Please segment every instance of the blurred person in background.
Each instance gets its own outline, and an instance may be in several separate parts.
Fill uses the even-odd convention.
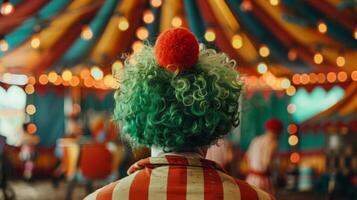
[[[278,147],[279,139],[283,129],[283,125],[281,121],[277,119],[273,118],[268,120],[265,124],[266,132],[252,140],[247,152],[246,155],[249,171],[246,180],[248,183],[263,190],[268,192],[273,193],[273,186],[271,180],[271,174],[273,166],[274,157]]]
[[[127,60],[124,67],[118,72],[120,87],[115,96],[116,106],[114,113],[117,121],[121,128],[121,134],[135,146],[145,146],[151,148],[151,157],[140,160],[129,168],[127,177],[101,188],[84,199],[88,200],[129,199],[208,199],[221,200],[225,199],[246,200],[254,199],[267,200],[275,199],[271,195],[244,182],[228,175],[218,164],[213,161],[205,159],[208,148],[239,124],[239,98],[242,88],[237,71],[235,67],[235,62],[222,53],[218,53],[211,49],[200,48],[197,40],[193,34],[183,27],[164,31],[158,38],[154,48],[146,45]]]
[[[24,134],[22,135],[21,142],[21,148],[19,156],[21,160],[25,162],[24,166],[24,170],[23,177],[27,180],[31,180],[33,175],[33,171],[35,166],[36,152],[36,145],[40,142],[40,138],[36,135],[35,134],[31,134],[27,131],[29,126],[32,124],[24,124]]]

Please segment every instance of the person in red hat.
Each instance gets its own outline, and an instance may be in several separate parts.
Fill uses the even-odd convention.
[[[151,157],[139,161],[129,168],[127,177],[97,190],[85,199],[90,200],[109,200],[113,199],[128,200],[182,200],[186,199],[205,200],[254,200],[270,200],[275,199],[271,195],[244,182],[230,176],[216,163],[205,158],[208,148],[239,124],[239,99],[242,89],[242,85],[235,67],[235,62],[222,53],[218,53],[212,49],[207,49],[199,45],[195,36],[185,28],[175,28],[163,32],[158,38],[154,47],[146,45],[127,60],[123,68],[118,72],[120,87],[115,96],[116,107],[114,111],[115,117],[123,135],[134,145],[145,146],[151,148]]]
[[[266,132],[262,135],[255,138],[251,143],[246,154],[249,170],[246,180],[248,183],[263,190],[268,192],[273,193],[273,187],[270,179],[270,175],[272,164],[278,145],[279,138],[282,132],[283,128],[282,122],[279,119],[273,118],[268,120],[265,124]]]

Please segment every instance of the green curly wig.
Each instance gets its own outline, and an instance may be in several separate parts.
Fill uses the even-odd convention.
[[[149,147],[154,146],[160,147],[167,151],[183,151],[194,148],[211,145],[239,124],[239,97],[242,89],[237,71],[235,69],[235,62],[222,53],[217,53],[213,50],[201,48],[198,61],[193,69],[171,72],[159,66],[155,59],[152,46],[145,45],[142,50],[126,60],[124,66],[116,75],[120,84],[120,88],[115,95],[116,106],[114,111],[115,119],[120,125],[122,133],[130,138],[133,143]]]

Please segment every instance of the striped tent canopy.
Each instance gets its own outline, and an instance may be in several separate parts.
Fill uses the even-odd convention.
[[[349,132],[357,132],[357,84],[355,81],[346,88],[344,97],[338,102],[334,105],[326,110],[316,115],[302,124],[301,127],[304,130],[310,130],[317,131],[323,129],[328,133],[340,133],[345,134]]]
[[[61,73],[65,70],[70,70],[74,74],[79,74],[83,68],[90,68],[96,65],[105,75],[111,72],[112,64],[123,59],[123,53],[130,52],[140,49],[144,41],[153,42],[160,32],[171,27],[185,27],[190,29],[202,43],[225,52],[237,61],[238,69],[241,73],[254,76],[269,72],[277,77],[283,77],[292,78],[294,74],[342,72],[345,78],[341,78],[341,82],[347,82],[357,75],[351,76],[357,69],[357,3],[353,0],[321,0],[317,1],[299,0],[134,0],[22,0],[13,0],[7,1],[1,0],[2,7],[0,19],[0,74],[8,73],[21,73],[38,77],[51,71]]]

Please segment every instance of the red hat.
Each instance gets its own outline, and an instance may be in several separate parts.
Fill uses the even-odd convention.
[[[281,121],[279,119],[275,118],[270,118],[272,119],[267,120],[265,124],[265,128],[268,130],[273,130],[275,132],[280,133],[283,129],[283,125]]]

